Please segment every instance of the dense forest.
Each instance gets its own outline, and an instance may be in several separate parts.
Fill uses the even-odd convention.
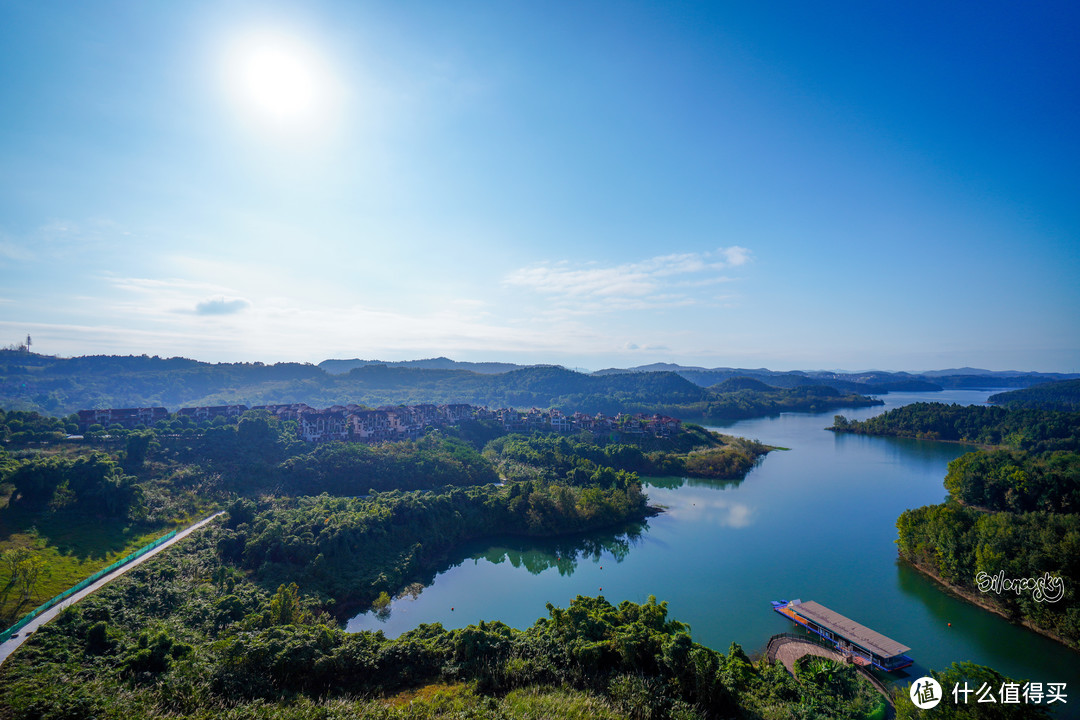
[[[864,422],[852,422],[838,415],[831,430],[843,432],[954,440],[990,446],[951,461],[944,483],[949,493],[947,503],[905,511],[897,521],[899,551],[902,557],[970,599],[1053,636],[1075,648],[1080,648],[1080,598],[1077,593],[1080,573],[1080,413],[1018,405],[1015,409],[923,403],[898,408]],[[1052,602],[1030,592],[995,592],[985,578],[1018,579],[1059,578],[1063,583],[1062,595]]]
[[[11,555],[10,567],[0,563],[0,581],[12,586],[29,573],[16,567],[35,553],[52,564],[27,593],[0,592],[0,624],[8,623],[42,600],[66,588],[61,582],[91,561],[77,546],[104,547],[97,568],[137,539],[243,497],[259,503],[259,512],[269,512],[266,498],[275,498],[273,527],[286,530],[302,499],[320,496],[326,524],[332,514],[325,503],[365,500],[380,509],[395,508],[395,524],[378,530],[385,534],[416,529],[405,517],[417,514],[440,533],[423,541],[423,552],[404,544],[401,566],[414,572],[460,542],[476,537],[480,527],[489,535],[554,535],[641,521],[647,513],[638,473],[676,473],[705,478],[742,479],[769,447],[687,425],[671,437],[635,436],[618,440],[590,434],[509,434],[498,422],[466,420],[415,439],[371,445],[337,442],[314,445],[297,440],[297,425],[254,410],[230,421],[220,417],[199,423],[187,416],[171,416],[151,428],[94,430],[77,439],[67,439],[64,420],[21,411],[0,412],[0,529],[0,554]],[[366,578],[365,565],[336,545],[323,547],[324,534],[315,533],[316,543],[301,548],[291,533],[279,538],[288,552],[273,550],[252,568],[238,555],[235,562],[253,571],[270,571],[279,560],[322,558],[320,567],[333,568],[342,587],[360,587],[349,578],[353,570]],[[361,546],[369,543],[361,529],[327,525],[320,530],[339,529],[337,542]],[[352,603],[372,600],[362,593],[336,590],[324,593]],[[459,524],[445,528],[438,513],[448,505]],[[65,528],[83,527],[82,536],[72,536]],[[62,535],[65,548],[50,550]],[[340,556],[351,570],[335,567]],[[260,538],[275,546],[259,525]],[[78,569],[67,561],[79,554]],[[283,566],[281,576],[295,571]]]
[[[988,402],[1011,409],[1024,408],[1033,408],[1071,412],[1080,411],[1080,380],[1068,380],[1040,384],[1027,388],[989,396]]]
[[[1080,576],[1080,514],[985,512],[952,502],[905,511],[897,521],[899,550],[903,558],[961,591],[967,597],[1016,621],[1022,621],[1080,650],[1080,602],[1076,589]],[[1053,602],[1037,596],[1030,590],[998,592],[984,580],[1002,575],[1011,580],[1058,578],[1064,590],[1061,594],[1052,586],[1046,594]]]
[[[680,718],[777,717],[859,718],[882,714],[883,699],[849,667],[816,661],[803,663],[795,680],[780,665],[754,664],[737,644],[723,654],[693,642],[687,626],[668,617],[666,605],[651,598],[642,605],[626,601],[615,607],[602,597],[578,597],[566,609],[549,606],[548,615],[522,631],[494,621],[449,631],[438,625],[423,625],[391,641],[378,632],[345,633],[326,617],[298,583],[266,588],[221,554],[233,531],[218,528],[190,538],[161,558],[128,574],[46,626],[0,670],[0,718],[123,718],[167,715],[184,718],[335,718],[339,717],[426,718]],[[228,522],[238,528],[251,525],[234,516]]]
[[[1002,445],[1033,452],[1042,452],[1052,450],[1080,450],[1080,412],[1065,412],[1035,408],[1008,409],[1003,407],[949,405],[941,403],[912,403],[863,421],[850,421],[842,415],[835,416],[831,430],[850,433],[954,441],[991,446]]]
[[[65,415],[87,408],[162,406],[174,410],[184,407],[233,404],[256,405],[303,402],[315,407],[354,403],[371,406],[427,403],[462,403],[492,407],[536,407],[604,414],[658,412],[686,419],[736,419],[793,411],[808,411],[879,404],[861,392],[886,392],[871,385],[840,391],[809,378],[803,385],[781,388],[766,385],[757,390],[703,387],[673,372],[585,374],[551,366],[531,366],[495,373],[405,364],[363,364],[336,375],[314,365],[291,363],[268,365],[257,363],[210,364],[179,358],[94,356],[65,359],[0,350],[0,406],[50,415]]]
[[[651,444],[660,448],[651,451],[639,444],[612,442],[600,444],[589,438],[552,435],[512,435],[498,438],[487,445],[485,452],[503,477],[520,480],[565,478],[580,480],[611,468],[647,475],[727,479],[741,479],[770,448],[754,441],[717,435],[691,425],[670,447],[665,448],[660,440]]]

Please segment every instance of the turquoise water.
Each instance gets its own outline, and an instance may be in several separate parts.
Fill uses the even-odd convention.
[[[666,509],[643,525],[556,541],[504,538],[464,546],[417,597],[394,600],[386,619],[367,612],[348,621],[348,630],[380,630],[393,637],[422,623],[437,622],[454,629],[483,620],[498,620],[522,629],[546,613],[546,602],[565,607],[577,594],[603,595],[611,602],[643,602],[650,594],[668,602],[671,616],[690,624],[694,640],[724,652],[733,640],[749,652],[760,651],[771,635],[792,630],[791,624],[770,610],[769,600],[798,598],[817,601],[908,646],[916,664],[910,677],[919,677],[927,667],[940,668],[965,660],[987,665],[1015,678],[1064,683],[1078,695],[1064,709],[1080,706],[1080,654],[942,592],[935,583],[896,561],[895,520],[903,510],[942,501],[946,493],[942,484],[948,462],[970,449],[956,444],[835,434],[824,430],[835,413],[787,414],[735,423],[715,429],[791,449],[771,452],[741,483],[713,483],[669,477],[648,480],[649,501]],[[922,400],[967,403],[985,402],[987,391],[948,391],[937,394],[897,393],[884,396],[886,407],[839,411],[854,420],[872,416],[892,407]]]

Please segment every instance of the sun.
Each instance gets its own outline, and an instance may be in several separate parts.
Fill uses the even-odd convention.
[[[238,37],[230,44],[225,60],[225,90],[231,102],[244,117],[269,130],[288,132],[315,132],[332,120],[336,102],[336,82],[328,63],[315,47],[298,37],[282,31],[260,29]]]

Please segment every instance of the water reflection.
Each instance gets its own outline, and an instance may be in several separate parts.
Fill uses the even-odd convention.
[[[439,567],[420,576],[386,605],[354,617],[347,624],[347,631],[386,629],[392,636],[398,632],[391,629],[400,614],[407,614],[416,602],[422,599],[424,590],[430,588],[441,576],[463,565],[480,566],[484,564],[495,566],[506,564],[535,576],[551,571],[564,578],[572,576],[581,564],[588,563],[601,569],[604,563],[613,566],[623,563],[648,530],[648,521],[624,525],[610,530],[557,538],[499,537],[466,543],[450,553]]]
[[[872,447],[881,458],[893,464],[918,467],[919,471],[938,467],[943,458],[952,459],[958,451],[964,453],[977,451],[979,446],[966,444],[898,437],[884,437],[834,432],[834,450],[837,454],[848,453],[862,447]]]
[[[748,527],[756,520],[757,508],[749,504],[731,499],[723,494],[703,493],[696,493],[690,501],[681,503],[675,506],[665,508],[667,516],[674,520],[717,525],[736,529]],[[744,479],[730,480],[670,477],[646,477],[641,479],[647,488],[656,488],[666,490],[677,490],[681,488],[703,488],[713,490],[733,490],[741,485]]]
[[[468,555],[464,560],[476,561],[482,559],[497,565],[507,561],[515,568],[522,568],[535,576],[550,569],[556,569],[559,575],[566,577],[573,575],[579,563],[585,561],[600,562],[607,553],[616,564],[626,560],[632,546],[640,540],[642,534],[647,528],[647,522],[626,527],[619,535],[591,535],[568,539],[562,539],[538,545],[537,540],[520,538],[490,546],[486,550]]]
[[[736,479],[721,479],[668,476],[666,477],[643,477],[642,482],[648,487],[654,487],[668,489],[678,489],[682,487],[698,487],[716,489],[725,489],[738,487],[746,478]]]

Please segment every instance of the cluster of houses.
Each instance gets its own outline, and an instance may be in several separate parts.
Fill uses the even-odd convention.
[[[78,411],[80,430],[85,431],[90,425],[99,424],[106,427],[117,424],[127,428],[134,428],[140,426],[151,427],[159,421],[169,419],[170,414],[165,407],[149,407],[147,408],[99,409]]]
[[[526,411],[509,408],[491,410],[486,407],[463,404],[434,405],[428,404],[394,406],[372,409],[353,404],[317,409],[303,403],[256,406],[233,405],[183,408],[176,413],[180,417],[189,417],[196,421],[208,421],[218,417],[235,418],[250,410],[263,410],[280,419],[297,422],[302,438],[310,443],[338,440],[372,443],[415,438],[424,434],[428,429],[453,425],[463,420],[483,420],[496,421],[509,431],[545,430],[563,433],[586,431],[599,435],[647,435],[667,437],[678,433],[682,421],[668,416],[643,414],[607,416],[601,413],[593,415],[578,412],[569,414],[556,410],[531,409]],[[87,410],[78,412],[80,427],[84,430],[96,423],[106,426],[119,424],[125,427],[150,426],[170,416],[164,407]]]

